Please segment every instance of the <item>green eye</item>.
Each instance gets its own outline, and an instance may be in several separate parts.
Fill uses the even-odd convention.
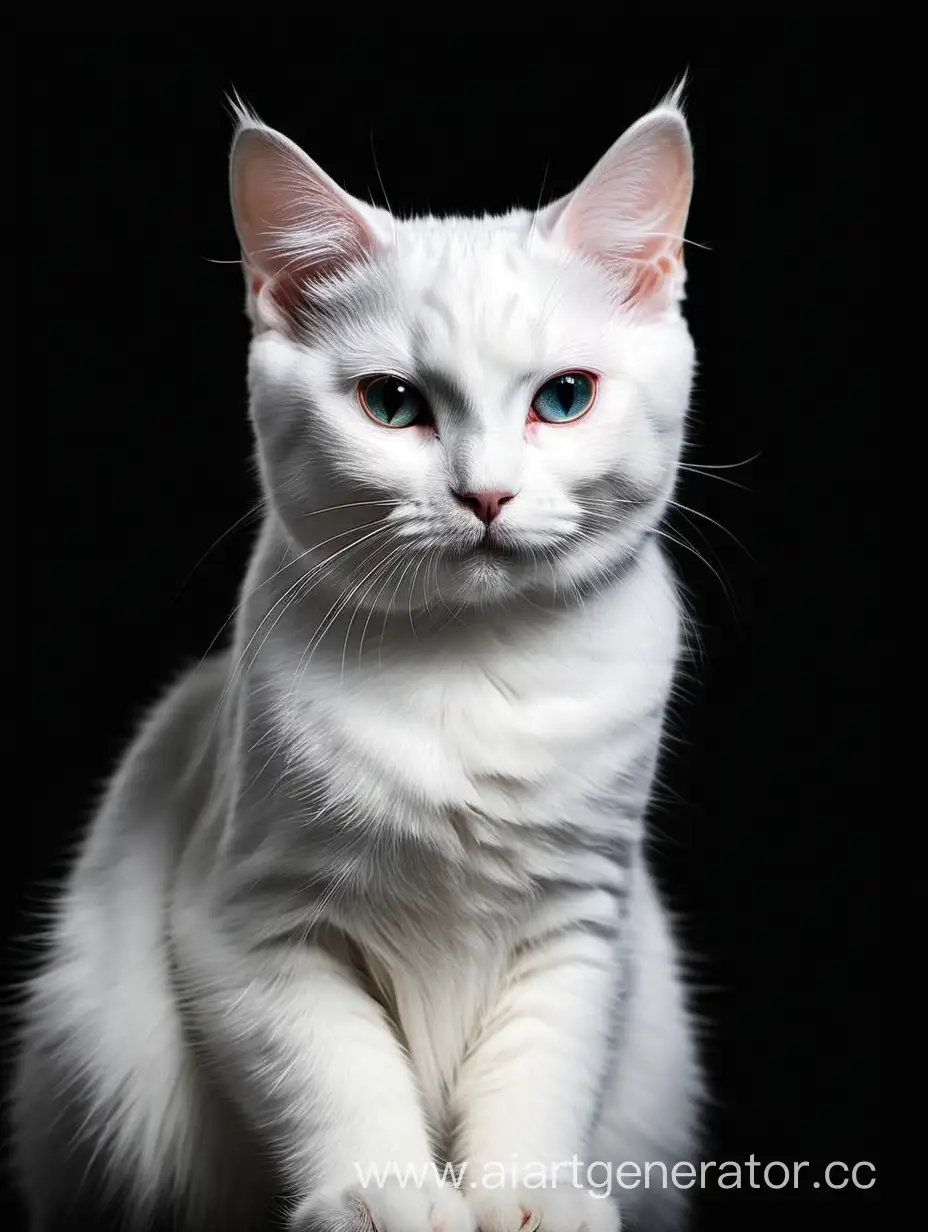
[[[431,421],[431,417],[427,401],[417,389],[402,378],[391,376],[376,376],[361,382],[358,392],[362,406],[369,416],[377,422],[391,428],[403,428]]]
[[[578,419],[591,408],[596,392],[596,379],[591,375],[580,370],[560,374],[545,383],[536,393],[532,403],[532,414],[539,420],[549,423],[563,423]]]

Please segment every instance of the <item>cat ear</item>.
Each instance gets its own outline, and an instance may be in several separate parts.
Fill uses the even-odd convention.
[[[352,198],[292,141],[266,126],[242,108],[236,107],[238,126],[230,158],[230,187],[232,206],[247,281],[249,314],[257,325],[291,329],[316,280],[374,256],[390,243],[390,215]]]
[[[684,277],[682,251],[685,225],[692,191],[692,149],[687,125],[679,106],[677,93],[639,120],[620,137],[575,191],[540,212],[535,227],[608,267],[617,276],[623,300],[662,308],[680,292]]]

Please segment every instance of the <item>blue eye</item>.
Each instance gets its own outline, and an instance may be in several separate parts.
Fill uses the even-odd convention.
[[[564,423],[578,419],[590,409],[595,398],[596,388],[595,378],[586,372],[574,371],[561,374],[546,382],[536,393],[532,403],[532,411],[537,419],[550,423]]]
[[[369,416],[377,422],[391,428],[403,428],[431,421],[431,417],[427,401],[415,387],[401,378],[390,376],[377,376],[361,382],[358,392],[362,406]]]

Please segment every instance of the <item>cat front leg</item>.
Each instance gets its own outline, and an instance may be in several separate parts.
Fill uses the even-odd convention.
[[[186,934],[178,949],[202,1031],[233,1096],[270,1147],[298,1201],[288,1223],[293,1232],[397,1232],[472,1232],[475,1222],[458,1191],[440,1185],[434,1170],[428,1133],[410,1066],[381,1007],[363,990],[352,967],[321,947],[287,941],[235,953],[201,928]],[[400,1176],[416,1178],[402,1186]]]
[[[618,902],[610,890],[593,890],[541,915],[514,953],[506,982],[460,1071],[452,1106],[458,1131],[456,1155],[466,1163],[464,1190],[482,1232],[521,1232],[543,1226],[545,1232],[617,1232],[620,1217],[616,1203],[583,1185],[591,1160],[584,1159],[604,1083],[620,987]]]

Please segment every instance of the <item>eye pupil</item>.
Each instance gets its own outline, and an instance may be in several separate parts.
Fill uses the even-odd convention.
[[[558,399],[562,408],[565,413],[569,413],[573,406],[576,395],[576,390],[573,378],[569,376],[564,376],[558,380],[557,395]]]
[[[389,380],[384,384],[383,399],[384,406],[392,418],[400,408],[406,396],[407,388],[404,384],[394,380]]]

